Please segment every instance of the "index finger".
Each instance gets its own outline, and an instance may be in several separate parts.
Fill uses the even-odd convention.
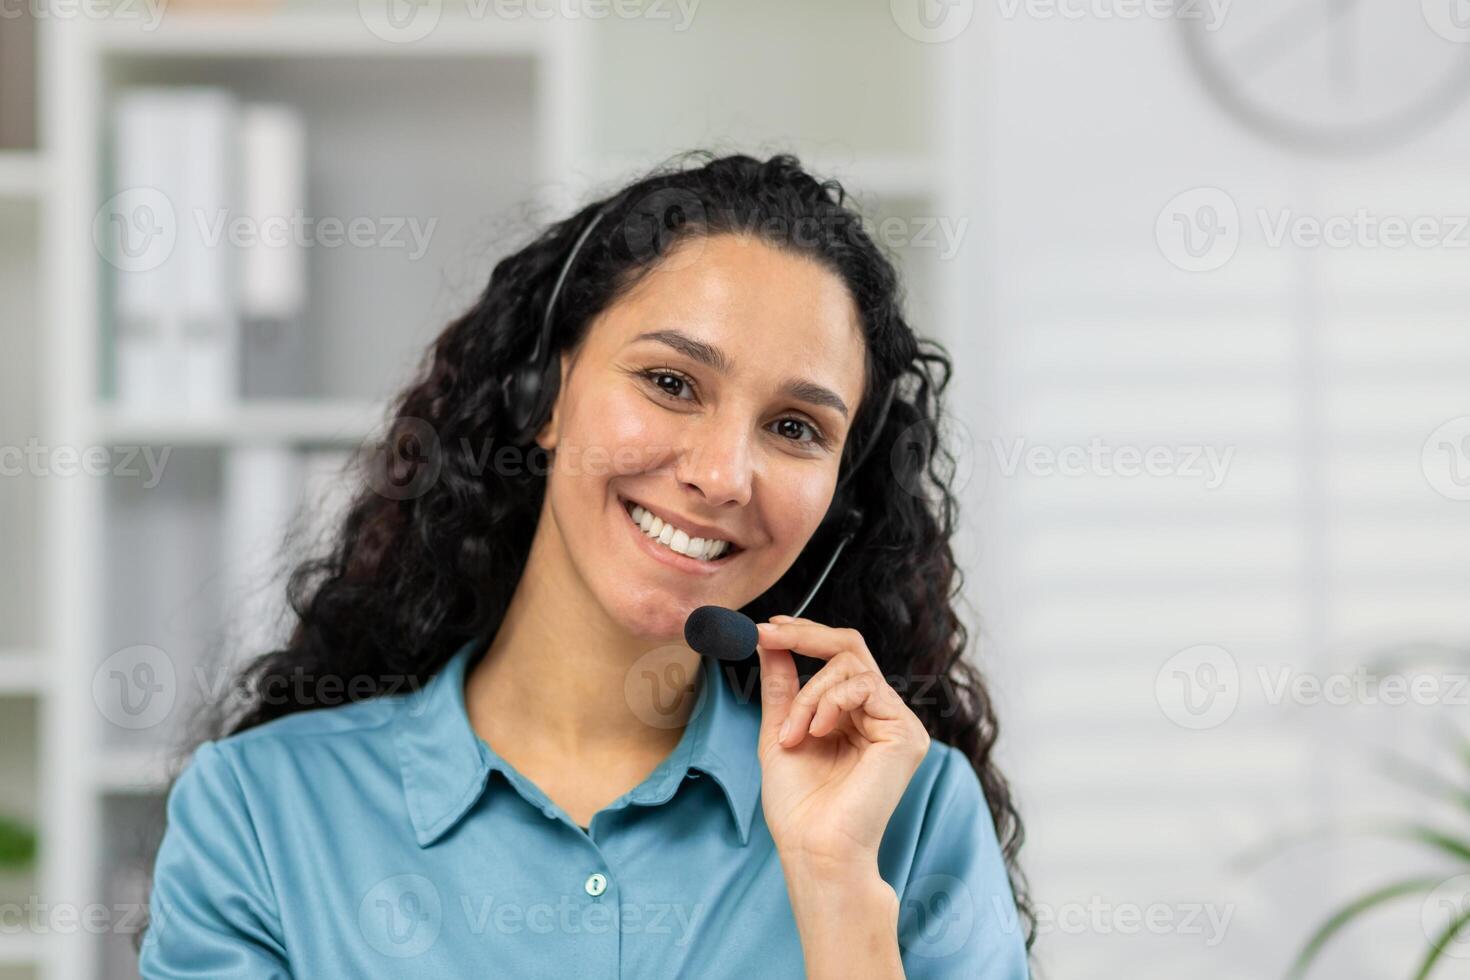
[[[856,629],[832,627],[807,620],[790,620],[780,623],[758,623],[757,645],[767,649],[787,649],[810,657],[829,660],[844,651],[852,651],[876,671],[878,665],[861,634]]]

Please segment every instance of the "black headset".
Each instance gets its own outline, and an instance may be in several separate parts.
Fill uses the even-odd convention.
[[[539,333],[530,356],[510,372],[502,385],[503,404],[519,438],[527,436],[533,422],[540,419],[545,409],[543,402],[551,386],[548,382],[552,319],[557,298],[583,244],[612,207],[611,203],[595,215],[578,237],[560,270],[545,308]],[[798,618],[814,597],[846,545],[854,538],[864,521],[864,512],[857,505],[839,506],[844,486],[875,447],[879,439],[897,388],[896,379],[887,386],[871,436],[854,456],[851,466],[839,479],[833,493],[833,504],[817,530],[840,523],[842,537],[817,580],[792,616]]]

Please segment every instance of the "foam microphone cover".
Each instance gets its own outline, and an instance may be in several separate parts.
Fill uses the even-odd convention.
[[[740,661],[754,654],[758,639],[756,624],[748,617],[738,611],[715,605],[705,605],[695,609],[686,620],[684,633],[687,644],[700,654],[721,660]]]

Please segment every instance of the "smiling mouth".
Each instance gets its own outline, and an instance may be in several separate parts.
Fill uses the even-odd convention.
[[[666,524],[636,503],[620,496],[619,501],[637,531],[655,544],[683,557],[709,565],[721,565],[746,550],[730,542],[719,541],[712,552],[706,539],[692,538],[685,532],[677,530],[676,526]],[[697,549],[694,554],[689,553],[692,545]],[[683,550],[675,546],[682,543]],[[707,542],[701,547],[700,541]]]

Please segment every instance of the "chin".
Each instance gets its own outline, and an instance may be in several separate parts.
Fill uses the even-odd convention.
[[[683,627],[688,614],[704,602],[694,602],[684,609],[682,603],[671,602],[668,593],[646,594],[641,597],[624,597],[618,604],[613,618],[631,635],[653,642],[683,642]]]

